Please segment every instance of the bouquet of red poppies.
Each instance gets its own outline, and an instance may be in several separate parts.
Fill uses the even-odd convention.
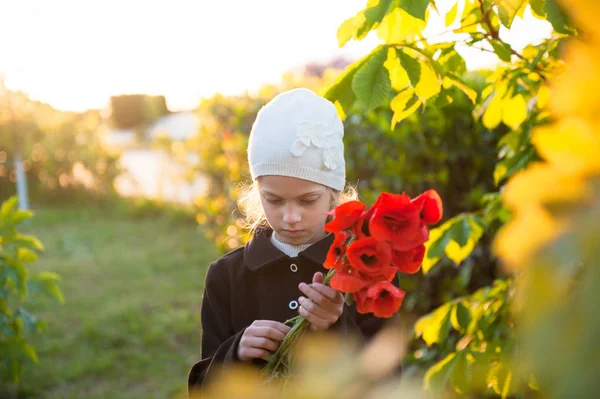
[[[397,273],[413,274],[419,270],[425,254],[425,244],[429,238],[428,226],[441,221],[443,210],[441,199],[435,190],[429,190],[413,199],[405,194],[382,193],[369,209],[361,201],[349,201],[337,207],[328,214],[334,219],[325,225],[325,230],[336,236],[328,252],[324,265],[330,271],[322,282],[345,294],[347,303],[355,302],[357,311],[362,314],[373,313],[376,317],[388,318],[394,315],[401,307],[405,292],[391,283]],[[289,370],[294,345],[301,335],[310,325],[301,315],[287,321],[292,327],[275,353],[268,359],[268,363],[263,369],[263,375],[273,378],[279,378],[285,376]]]

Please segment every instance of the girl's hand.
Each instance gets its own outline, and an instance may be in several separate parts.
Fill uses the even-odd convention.
[[[260,358],[265,359],[278,349],[281,342],[290,329],[287,325],[279,322],[268,320],[256,320],[245,330],[240,341],[237,352],[238,359],[244,361],[249,361],[255,358]]]
[[[322,284],[323,278],[323,273],[317,272],[313,277],[313,282],[311,286],[302,282],[299,286],[301,291],[307,297],[299,296],[299,313],[310,322],[312,330],[326,330],[337,321],[342,314],[344,303],[344,298],[341,293],[328,286]]]

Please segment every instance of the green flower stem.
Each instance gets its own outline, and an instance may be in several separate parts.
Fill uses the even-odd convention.
[[[267,358],[267,363],[263,368],[262,375],[269,380],[284,378],[289,374],[294,356],[293,350],[297,342],[305,331],[310,328],[310,322],[300,315],[287,320],[283,323],[292,327],[286,335],[276,352]],[[329,282],[335,273],[335,269],[331,269],[324,278],[323,285],[329,285]]]

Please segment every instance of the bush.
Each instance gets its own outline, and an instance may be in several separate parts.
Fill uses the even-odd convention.
[[[39,333],[47,327],[44,322],[26,310],[25,304],[41,293],[52,296],[62,303],[64,300],[58,284],[60,277],[54,273],[44,272],[31,275],[26,265],[35,261],[39,252],[43,249],[42,245],[35,237],[18,233],[17,227],[32,216],[30,212],[17,210],[17,197],[12,197],[3,203],[0,209],[0,362],[0,381],[3,387],[7,387],[9,383],[15,385],[19,382],[22,366],[26,362],[37,363],[37,357],[35,349],[27,342],[26,333]]]
[[[9,93],[14,97],[19,98],[20,102],[15,102],[14,118],[0,120],[0,197],[5,199],[15,194],[16,174],[14,170],[14,158],[17,145],[20,149],[24,168],[27,174],[29,190],[33,198],[43,198],[46,202],[85,201],[97,196],[106,196],[113,192],[112,182],[119,173],[117,156],[108,152],[103,148],[99,131],[101,120],[100,112],[71,113],[58,111],[45,104],[30,100],[21,93]]]

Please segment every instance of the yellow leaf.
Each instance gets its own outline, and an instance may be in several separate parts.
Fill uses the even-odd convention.
[[[449,259],[450,259],[458,265],[472,252],[475,246],[476,242],[473,240],[469,240],[465,246],[461,247],[457,242],[452,240],[448,244],[445,249],[445,252]]]
[[[537,128],[533,134],[532,141],[541,156],[559,168],[567,173],[595,172],[600,171],[600,133],[598,133],[600,128],[597,124],[592,124],[583,119],[575,117],[562,120],[553,125]]]
[[[533,61],[539,53],[539,49],[532,45],[528,45],[521,51],[521,55],[525,58],[529,60]]]
[[[540,87],[540,88],[537,95],[537,105],[539,109],[542,109],[546,107],[550,99],[550,90],[548,86],[544,85]]]
[[[417,110],[421,103],[421,101],[417,101],[413,104],[408,105],[412,98],[413,100],[415,92],[413,88],[409,88],[396,95],[391,102],[391,109],[394,111],[391,128],[394,129],[396,124],[404,119],[409,116]]]
[[[429,240],[425,244],[425,253],[427,254],[430,246],[440,238],[445,231],[449,228],[449,224],[445,223],[445,224],[439,227],[430,230]],[[428,272],[440,259],[439,257],[435,258],[430,258],[427,256],[425,256],[421,267],[424,274],[427,274]]]
[[[388,69],[390,75],[391,85],[395,90],[399,92],[406,88],[406,87],[410,85],[410,79],[405,69],[403,68],[394,48],[390,48],[388,51],[388,58],[384,64],[384,67]]]
[[[596,94],[600,92],[600,79],[582,78],[589,77],[600,75],[600,48],[596,47],[589,47],[579,42],[569,42],[569,44],[566,48],[566,68],[561,75],[556,78],[553,83],[553,90],[550,102],[551,109],[557,116],[568,115],[583,115],[595,117],[600,106],[600,97]]]
[[[479,28],[477,22],[478,22],[478,18],[476,14],[471,12],[474,8],[479,7],[479,1],[474,2],[466,1],[464,7],[462,14],[461,22],[461,26],[458,28],[453,30],[454,33],[473,33],[477,32]]]
[[[504,199],[505,203],[518,211],[522,207],[535,204],[541,204],[550,200],[557,201],[561,201],[570,200],[574,198],[582,198],[589,195],[586,189],[583,178],[580,174],[562,170],[553,165],[541,163],[529,165],[528,169],[517,174],[508,182],[504,194]]]
[[[441,90],[441,82],[439,77],[429,64],[423,63],[421,66],[420,80],[415,89],[416,93],[421,99],[426,100],[438,94]]]
[[[450,87],[455,86],[468,96],[468,98],[474,103],[476,102],[478,95],[477,91],[473,89],[467,85],[462,83],[461,81],[455,80],[447,76],[443,78],[443,87],[448,90]]]
[[[471,229],[471,233],[465,246],[461,247],[457,241],[453,240],[449,241],[445,249],[445,253],[448,257],[450,259],[458,265],[471,254],[471,253],[480,239],[483,233],[483,228],[479,225],[474,224],[474,222],[470,221]]]
[[[377,34],[379,38],[386,43],[391,44],[412,41],[418,38],[426,26],[425,22],[412,16],[398,6],[397,8],[387,15],[386,15],[377,29]]]
[[[338,114],[338,115],[342,121],[346,121],[345,120],[347,116],[344,111],[344,110],[339,101],[335,101],[334,105]]]
[[[557,237],[563,227],[557,220],[553,219],[549,213],[539,206],[529,206],[520,210],[512,221],[499,231],[494,243],[494,252],[501,258],[505,265],[512,269],[518,269],[527,267],[530,257],[544,244]]]
[[[518,128],[522,123],[526,120],[528,112],[527,103],[521,93],[511,98],[504,99],[503,114],[503,122],[508,126],[514,129]]]
[[[483,115],[483,123],[485,127],[491,130],[495,128],[499,125],[502,120],[502,99],[499,95],[499,93],[495,93],[493,98],[488,105]]]
[[[450,26],[456,19],[458,8],[458,2],[456,2],[446,15],[445,20],[446,27]]]
[[[597,16],[600,15],[600,5],[597,1],[585,0],[570,0],[568,2],[563,0],[564,7],[568,4],[569,14],[575,22],[576,26],[581,27],[582,31],[586,32],[590,37],[595,36],[595,39],[600,38],[600,27],[597,22]]]
[[[351,38],[356,38],[356,33],[359,27],[365,22],[366,18],[363,12],[360,12],[356,15],[348,19],[342,23],[339,27],[337,31],[337,38],[339,47],[343,47]]]

